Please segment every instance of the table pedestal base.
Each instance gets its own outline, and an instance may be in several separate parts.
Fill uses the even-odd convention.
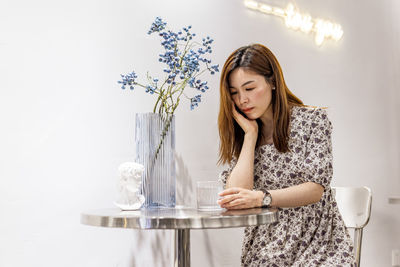
[[[175,229],[174,242],[174,267],[190,267],[190,229]]]

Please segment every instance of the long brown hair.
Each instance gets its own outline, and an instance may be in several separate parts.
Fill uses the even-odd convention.
[[[288,142],[289,134],[290,110],[292,106],[303,106],[303,102],[292,93],[286,85],[280,65],[273,53],[266,47],[260,44],[252,44],[254,45],[245,46],[238,49],[231,54],[226,61],[221,73],[220,86],[220,107],[218,119],[218,123],[220,139],[219,158],[218,162],[223,164],[231,161],[233,155],[238,159],[244,139],[244,132],[233,117],[231,104],[232,102],[229,87],[229,77],[233,70],[237,68],[245,68],[265,77],[267,83],[276,88],[272,92],[273,128],[273,143],[277,150],[281,152],[289,152]],[[260,119],[256,119],[259,126],[257,146],[262,138],[262,123]]]

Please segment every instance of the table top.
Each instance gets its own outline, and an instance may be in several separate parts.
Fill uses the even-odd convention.
[[[226,228],[251,226],[272,223],[278,221],[278,209],[258,208],[238,210],[228,210],[224,209],[217,211],[199,211],[193,208],[178,206],[175,208],[149,209],[143,209],[135,211],[122,211],[119,209],[111,209],[93,210],[81,213],[81,223],[86,225],[106,227],[128,228],[137,229],[203,229]]]

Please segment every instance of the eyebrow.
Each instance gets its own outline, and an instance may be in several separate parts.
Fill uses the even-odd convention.
[[[249,80],[251,81],[248,81],[242,84],[241,87],[242,87],[250,83],[254,82],[254,80]],[[230,88],[237,89],[235,87],[231,86],[228,88],[232,89]]]

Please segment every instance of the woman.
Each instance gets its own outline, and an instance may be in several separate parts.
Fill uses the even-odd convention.
[[[220,178],[227,188],[221,193],[220,206],[229,209],[238,209],[268,206],[279,208],[279,221],[272,224],[246,228],[242,253],[242,266],[355,266],[350,237],[345,227],[332,194],[330,183],[332,177],[331,124],[324,109],[305,106],[286,86],[280,65],[270,50],[262,45],[256,44],[239,48],[230,55],[222,70],[220,86],[220,109],[218,118],[220,138],[220,163],[230,163],[229,168],[221,173]]]

